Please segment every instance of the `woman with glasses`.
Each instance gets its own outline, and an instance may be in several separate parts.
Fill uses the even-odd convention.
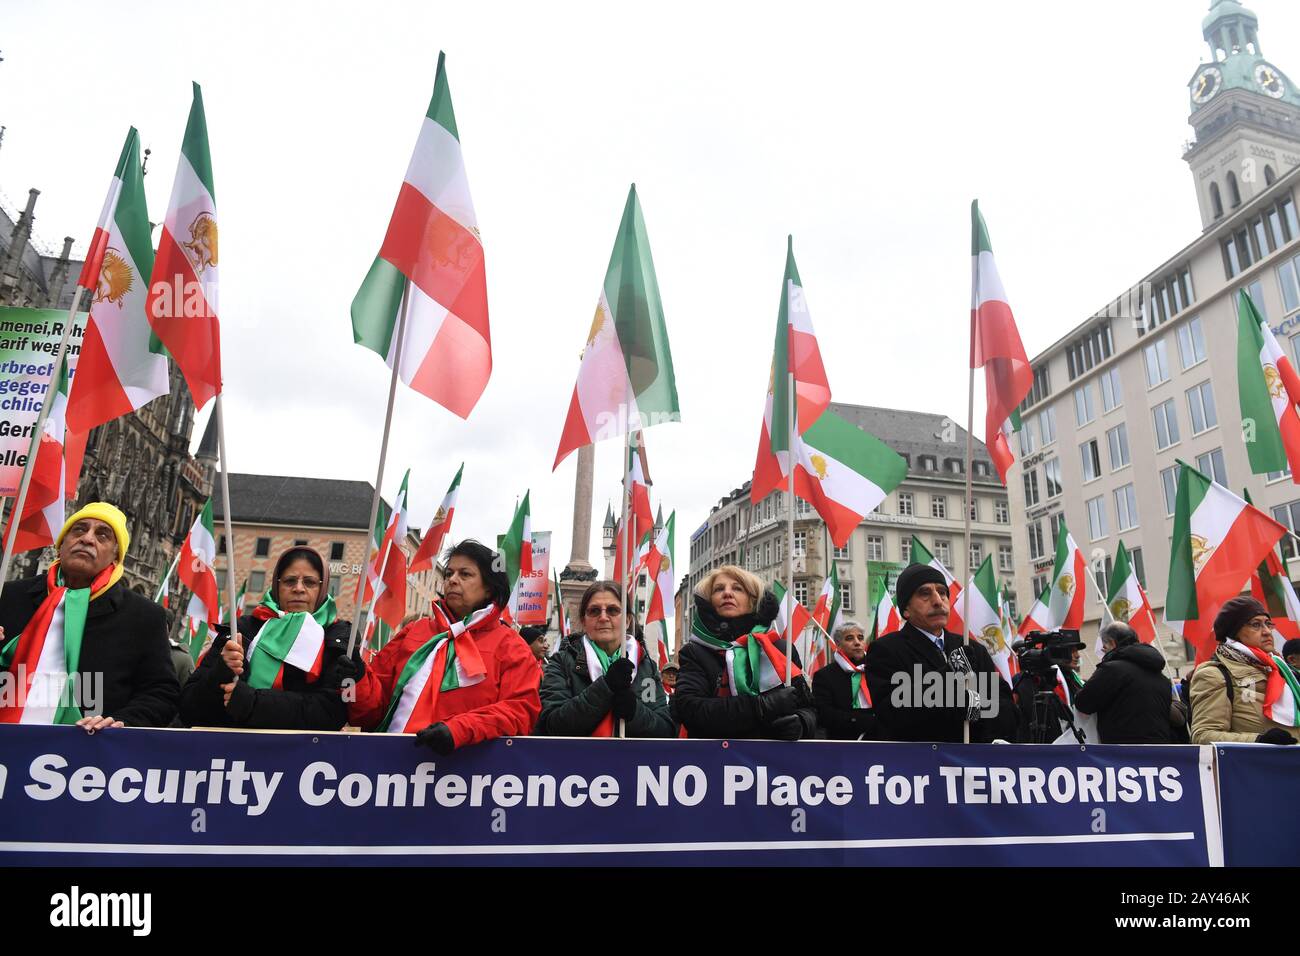
[[[579,737],[675,737],[675,728],[668,711],[667,698],[655,661],[647,654],[643,643],[619,627],[624,612],[619,587],[612,581],[599,581],[589,586],[580,600],[579,611],[583,632],[570,635],[546,662],[540,690],[542,710],[535,732],[539,735]]]
[[[1246,742],[1293,745],[1300,739],[1300,728],[1295,727],[1297,710],[1295,683],[1285,671],[1286,665],[1275,653],[1273,624],[1267,608],[1252,597],[1237,597],[1225,602],[1212,624],[1218,645],[1210,659],[1197,667],[1191,679],[1190,694],[1193,743]]]
[[[227,626],[221,624],[210,648],[181,691],[180,720],[188,726],[236,727],[257,729],[340,730],[348,715],[337,682],[330,679],[336,660],[345,654],[350,634],[350,622],[338,620],[333,597],[329,593],[329,568],[318,552],[308,547],[296,546],[279,555],[270,586],[253,612],[239,618],[236,637],[232,639]]]

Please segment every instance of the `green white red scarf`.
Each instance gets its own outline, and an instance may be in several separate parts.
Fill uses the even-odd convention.
[[[1300,709],[1296,704],[1300,699],[1300,684],[1286,662],[1279,656],[1270,654],[1261,649],[1249,647],[1235,640],[1229,639],[1224,644],[1231,650],[1236,652],[1236,656],[1257,662],[1268,669],[1263,708],[1264,717],[1282,726],[1291,727],[1300,727]]]
[[[639,665],[640,651],[636,639],[626,638],[622,648],[611,655],[606,653],[585,635],[582,638],[589,679],[593,683],[604,675],[612,663],[625,653],[633,666],[634,672]],[[612,710],[605,714],[590,736],[595,737],[614,737],[614,722]]]
[[[255,618],[264,621],[248,649],[248,685],[258,689],[282,689],[285,664],[290,665],[305,673],[309,682],[315,682],[321,674],[326,630],[337,618],[334,596],[327,595],[325,601],[313,612],[283,612],[268,590],[252,613]]]
[[[89,603],[106,592],[114,582],[115,563],[101,571],[87,588],[74,589],[65,587],[56,561],[47,572],[47,595],[23,630],[0,647],[0,669],[12,673],[18,683],[13,703],[0,704],[0,723],[47,724],[73,724],[83,716],[72,694],[74,686],[69,677],[78,673],[80,653]]]
[[[387,712],[376,732],[414,733],[434,723],[440,694],[479,683],[486,678],[486,667],[473,637],[473,632],[486,630],[500,622],[502,608],[494,604],[482,608],[442,629],[451,618],[440,602],[435,602],[432,616],[436,633],[417,649],[406,662],[395,686]]]
[[[851,697],[851,705],[853,709],[871,709],[873,705],[865,677],[865,656],[862,663],[854,665],[841,650],[837,648],[834,657],[836,664],[844,671],[850,673]]]
[[[693,623],[690,641],[703,644],[713,650],[725,652],[725,663],[731,694],[735,696],[752,696],[783,684],[787,665],[786,655],[776,646],[777,632],[763,631],[761,625],[734,641],[727,641],[711,634],[697,618]],[[801,675],[801,669],[790,661],[792,677]]]

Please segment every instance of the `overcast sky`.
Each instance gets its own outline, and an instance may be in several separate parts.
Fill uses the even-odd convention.
[[[677,561],[685,569],[688,538],[720,496],[748,479],[755,458],[788,232],[794,247],[836,401],[941,412],[965,424],[970,199],[978,197],[1027,350],[1035,355],[1200,233],[1193,183],[1180,151],[1189,138],[1187,81],[1209,52],[1199,33],[1208,0],[791,4],[94,3],[5,0],[0,81],[0,186],[11,209],[40,187],[36,233],[53,247],[68,234],[84,249],[129,125],[153,151],[146,183],[151,219],[163,218],[194,80],[204,86],[221,235],[221,312],[230,462],[232,471],[373,480],[389,375],[380,358],[352,343],[349,303],[379,248],[431,92],[437,56],[444,49],[468,176],[485,248],[494,357],[493,378],[468,423],[401,386],[384,491],[390,497],[410,465],[413,525],[425,526],[461,460],[467,464],[453,535],[491,538],[507,526],[516,497],[531,487],[534,529],[552,531],[559,562],[569,558],[575,456],[550,469],[629,182],[638,184],[666,313],[683,418],[646,434],[655,498],[678,513]],[[1300,5],[1256,0],[1263,53],[1300,78]],[[597,449],[593,555],[606,502],[618,494],[620,446],[608,441]]]

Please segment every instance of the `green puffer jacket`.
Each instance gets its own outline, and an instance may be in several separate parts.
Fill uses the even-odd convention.
[[[612,707],[613,695],[602,676],[592,683],[589,676],[581,634],[574,634],[565,640],[552,656],[546,660],[540,688],[542,711],[533,733],[537,735],[589,737]],[[667,738],[676,736],[676,728],[669,714],[667,699],[657,665],[640,645],[640,657],[631,688],[636,704],[632,718],[625,723],[624,736],[631,738]]]

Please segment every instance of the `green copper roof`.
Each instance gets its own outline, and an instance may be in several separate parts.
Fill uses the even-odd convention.
[[[1208,32],[1216,21],[1224,17],[1235,16],[1245,17],[1258,23],[1258,18],[1254,12],[1243,6],[1236,0],[1218,0],[1212,4],[1209,14],[1204,19],[1202,23],[1203,32]]]
[[[1229,56],[1224,60],[1211,64],[1204,64],[1198,68],[1189,85],[1189,99],[1196,86],[1196,78],[1211,65],[1221,72],[1222,80],[1218,91],[1208,103],[1199,104],[1192,100],[1190,109],[1194,112],[1211,104],[1227,90],[1243,90],[1256,94],[1264,101],[1273,100],[1300,107],[1300,95],[1295,84],[1275,65],[1260,55],[1241,52]],[[1280,97],[1271,97],[1265,93],[1255,79],[1256,67],[1266,63],[1285,85],[1285,93]]]

